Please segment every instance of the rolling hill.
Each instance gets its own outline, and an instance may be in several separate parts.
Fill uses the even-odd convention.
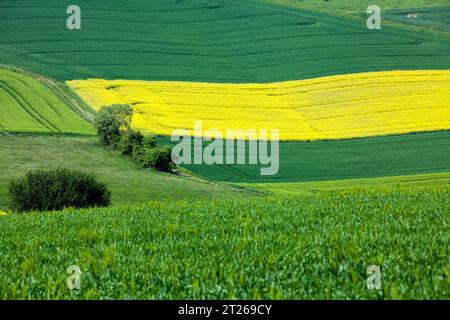
[[[66,8],[73,3],[69,1],[51,0],[41,2],[30,0],[3,0],[0,6],[1,17],[0,22],[0,61],[25,68],[48,77],[60,80],[71,80],[87,78],[228,83],[266,83],[342,74],[394,70],[420,70],[450,69],[448,54],[450,46],[450,38],[412,30],[406,31],[387,26],[374,32],[367,29],[365,16],[353,19],[322,12],[265,4],[261,1],[219,0],[180,1],[176,0],[128,1],[125,9],[121,0],[104,1],[100,0],[78,1],[82,11],[82,30],[66,30]],[[329,1],[333,5],[339,6],[341,2]],[[18,27],[26,22],[26,28]]]

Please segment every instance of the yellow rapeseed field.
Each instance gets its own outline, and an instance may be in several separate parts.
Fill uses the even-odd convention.
[[[280,140],[307,140],[338,139],[450,129],[450,70],[434,71],[400,71],[378,72],[333,76],[303,80],[264,84],[230,84],[116,80],[112,81],[93,79],[67,82],[87,102],[96,109],[116,103],[127,103],[134,107],[133,127],[142,131],[170,135],[174,129],[185,129],[192,130],[196,120],[202,120],[204,129],[217,129],[225,133],[225,129],[280,129]]]

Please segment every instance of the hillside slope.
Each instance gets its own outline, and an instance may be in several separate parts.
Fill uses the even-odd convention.
[[[8,207],[6,195],[9,181],[24,176],[28,170],[40,168],[55,168],[59,166],[74,168],[92,172],[108,185],[112,192],[113,205],[135,204],[153,200],[169,200],[189,198],[237,198],[256,195],[255,194],[198,179],[188,176],[179,176],[140,168],[138,164],[103,147],[95,138],[85,137],[26,137],[9,136],[0,138],[0,210]]]
[[[82,11],[82,30],[66,30],[66,9],[72,2],[56,0],[39,1],[31,0],[3,0],[0,5],[1,18],[0,23],[0,63],[22,66],[41,74],[61,80],[93,78],[247,83],[283,81],[360,72],[413,69],[450,69],[448,54],[450,46],[450,38],[386,27],[381,30],[371,31],[366,28],[366,16],[358,20],[321,13],[264,4],[254,1],[228,0],[193,0],[189,1],[167,0],[129,0],[124,8],[122,0],[104,1],[100,0],[78,1]]]

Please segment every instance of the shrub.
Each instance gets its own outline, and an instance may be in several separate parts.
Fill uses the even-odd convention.
[[[157,145],[157,141],[155,136],[153,135],[148,135],[150,136],[145,136],[142,142],[142,146],[145,148],[155,148]]]
[[[151,149],[146,149],[146,152],[144,152],[144,156],[143,163],[144,167],[148,167],[156,169],[165,172],[171,172],[175,165],[172,161],[171,157],[172,149],[168,147],[158,147]]]
[[[86,208],[98,206],[108,206],[111,198],[111,194],[106,185],[97,181],[95,176],[81,171],[62,168],[48,170],[37,170],[28,172],[24,178],[14,181],[9,184],[8,193],[11,209],[18,212],[59,210],[67,207],[80,208]]]
[[[131,107],[127,105],[111,105],[113,106],[104,107],[100,109],[96,116],[94,123],[98,135],[103,145],[115,147],[121,138],[121,133],[130,129],[131,121],[132,116],[133,112]]]
[[[124,155],[131,155],[134,149],[141,147],[143,143],[144,137],[140,132],[132,130],[130,130],[122,134],[122,135],[120,140],[117,145],[117,149]]]

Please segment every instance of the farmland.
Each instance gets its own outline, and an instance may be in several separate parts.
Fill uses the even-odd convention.
[[[1,0],[0,13],[0,299],[448,299],[450,295],[450,49],[448,0],[381,0],[383,29],[369,31],[366,26],[368,1],[348,0],[127,0],[78,0],[82,18],[80,31],[66,29],[66,8],[74,2],[63,0]],[[173,145],[169,138],[175,129],[193,129],[194,121],[203,120],[203,129],[280,129],[279,173],[273,176],[261,176],[261,165],[181,165],[171,174],[142,168],[141,163],[157,155],[146,140],[125,148],[136,151],[125,157],[115,148],[102,146],[91,123],[99,107],[119,103],[133,107],[132,129],[157,135],[158,146]],[[65,167],[93,173],[112,191],[112,203],[108,208],[76,209],[21,214],[10,210],[7,198],[8,183],[34,169]],[[383,273],[381,290],[367,290],[367,266],[378,265]],[[68,290],[66,269],[74,264],[82,270],[80,290]],[[131,130],[121,133],[122,144],[145,138]],[[419,13],[417,19],[404,18],[412,10]]]
[[[60,134],[64,133],[93,135],[95,133],[93,128],[82,116],[83,109],[75,109],[78,107],[68,105],[66,101],[70,99],[63,91],[56,92],[44,83],[25,73],[4,68],[0,68],[0,132],[7,133],[47,133]],[[62,99],[59,95],[64,95]]]
[[[407,10],[403,9],[389,10],[384,15],[387,19],[406,24],[411,24],[419,26],[424,27],[430,28],[434,30],[440,30],[450,32],[450,6],[443,7],[423,8],[418,9],[412,8]],[[414,17],[409,18],[407,14],[413,13]]]
[[[9,215],[0,217],[0,299],[114,299],[227,299],[427,299],[448,298],[450,294],[450,266],[448,262],[450,237],[449,223],[450,191],[444,188],[383,192],[366,192],[339,194],[320,194],[308,197],[210,201],[151,203],[139,207],[74,211],[70,210],[49,214]],[[82,269],[81,291],[71,294],[66,287],[66,267],[76,264]],[[366,269],[371,264],[380,265],[382,272],[383,290],[366,290]]]
[[[95,80],[73,81],[67,82],[83,99],[96,109],[110,104],[123,103],[133,105],[135,112],[132,125],[138,130],[170,136],[175,128],[187,128],[192,134],[195,120],[202,120],[206,131],[215,127],[225,135],[226,129],[280,129],[280,140],[308,140],[339,139],[449,129],[450,125],[450,108],[448,108],[450,93],[450,71],[398,71],[396,72],[379,72],[327,77],[297,81],[266,84],[221,84],[174,82],[116,81]]]
[[[83,14],[82,30],[70,31],[65,28],[67,1],[49,0],[44,3],[31,0],[3,0],[0,5],[1,18],[0,23],[0,61],[25,68],[48,77],[60,80],[84,79],[88,78],[227,83],[265,83],[371,71],[450,69],[448,54],[450,43],[449,37],[438,37],[432,34],[400,30],[387,26],[375,33],[366,29],[366,17],[354,19],[298,9],[293,9],[252,1],[240,1],[198,0],[194,1],[156,0],[150,2],[134,0],[128,1],[126,11],[121,0],[103,1],[99,0],[79,1]],[[18,28],[25,22],[27,28]]]
[[[236,199],[254,194],[228,187],[219,184],[206,182],[188,175],[178,176],[142,169],[135,163],[105,148],[101,147],[96,138],[84,137],[54,137],[36,136],[32,137],[22,136],[2,136],[0,140],[0,210],[8,208],[6,195],[8,182],[24,175],[29,170],[40,168],[55,168],[59,166],[75,168],[95,173],[101,180],[107,183],[112,192],[113,205],[136,204],[152,200],[166,201],[187,198],[232,198]]]
[[[444,172],[450,171],[450,154],[450,131],[415,134],[332,141],[302,142],[292,141],[280,143],[280,170],[276,176],[260,176],[260,166],[247,164],[241,165],[193,165],[183,165],[188,169],[200,175],[213,180],[240,183],[298,182],[364,178]],[[248,144],[245,146],[247,154],[249,149]],[[239,147],[236,143],[235,148]]]
[[[394,176],[371,178],[351,179],[301,182],[257,183],[245,183],[239,184],[240,186],[254,189],[270,193],[285,195],[309,195],[320,192],[348,191],[382,189],[386,190],[410,187],[426,187],[437,186],[450,187],[450,172],[445,172],[441,173],[419,174],[400,176]]]
[[[375,4],[370,0],[351,0],[329,1],[301,0],[263,0],[260,2],[273,3],[292,7],[294,8],[315,10],[323,12],[324,11],[332,13],[341,12],[350,12],[354,13],[365,12],[368,6]],[[443,7],[449,4],[447,0],[435,0],[431,1],[427,0],[379,0],[375,3],[382,8],[387,10],[398,9],[406,9],[426,7]]]

